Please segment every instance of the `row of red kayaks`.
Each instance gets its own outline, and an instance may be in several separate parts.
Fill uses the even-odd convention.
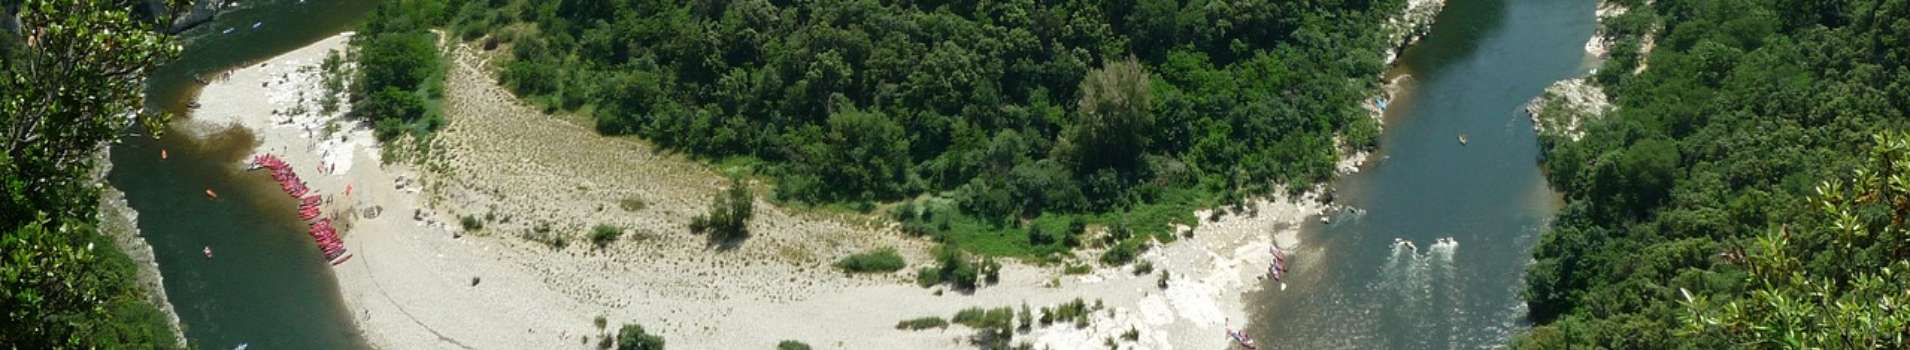
[[[269,170],[271,175],[288,195],[299,200],[297,211],[300,219],[306,221],[317,219],[321,214],[322,197],[310,189],[299,177],[288,163],[270,154],[261,154],[253,158],[252,163],[253,169],[263,168]],[[319,219],[311,224],[308,233],[315,241],[328,262],[335,265],[348,261],[352,256],[343,245],[329,219]]]

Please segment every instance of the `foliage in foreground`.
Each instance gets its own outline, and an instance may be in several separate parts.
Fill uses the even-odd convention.
[[[1903,348],[1899,340],[1872,338],[1910,336],[1894,317],[1869,317],[1885,301],[1901,304],[1903,272],[1898,265],[1910,247],[1894,229],[1899,213],[1857,194],[1877,192],[1879,184],[1846,179],[1840,193],[1816,193],[1814,184],[1864,168],[1885,180],[1900,176],[1894,155],[1864,158],[1871,148],[1893,149],[1901,137],[1870,138],[1882,130],[1906,130],[1910,106],[1910,45],[1901,19],[1910,17],[1910,0],[1869,0],[1838,2],[1787,1],[1659,0],[1629,2],[1633,9],[1614,21],[1619,46],[1596,78],[1618,105],[1605,119],[1588,123],[1582,141],[1544,139],[1549,182],[1566,193],[1567,203],[1535,248],[1524,292],[1535,326],[1513,344],[1525,348],[1599,347],[1616,349],[1713,348],[1843,348]],[[1644,34],[1657,37],[1649,57],[1638,54]],[[1832,213],[1812,199],[1843,206]],[[1629,74],[1649,60],[1643,74]],[[1696,330],[1688,326],[1693,320],[1706,325]]]
[[[1724,339],[1724,343],[1763,348],[1820,349],[1910,349],[1910,313],[1903,309],[1910,300],[1910,227],[1903,223],[1910,215],[1910,184],[1902,177],[1910,173],[1910,134],[1898,132],[1878,136],[1868,161],[1846,178],[1826,181],[1816,189],[1818,197],[1812,204],[1824,220],[1809,227],[1780,227],[1757,237],[1742,258],[1747,273],[1748,295],[1718,304],[1704,294],[1684,299],[1686,331]],[[1818,256],[1840,256],[1830,265],[1813,264]]]
[[[140,111],[145,74],[180,51],[173,39],[159,33],[161,21],[143,22],[130,12],[131,2],[72,0],[22,0],[0,10],[17,19],[19,33],[0,29],[0,125],[4,125],[0,153],[0,314],[0,343],[7,347],[29,349],[84,348],[174,348],[177,342],[162,312],[145,299],[146,293],[138,286],[134,264],[98,230],[99,189],[92,175],[100,158],[98,151],[130,125],[129,113]],[[139,115],[150,126],[164,125],[164,117]]]

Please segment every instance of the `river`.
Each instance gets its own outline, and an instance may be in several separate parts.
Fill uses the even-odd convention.
[[[1450,0],[1427,39],[1405,53],[1395,74],[1410,74],[1415,79],[1391,106],[1375,163],[1335,184],[1340,202],[1359,209],[1360,214],[1339,214],[1333,224],[1308,223],[1287,291],[1269,290],[1251,295],[1254,332],[1266,349],[1432,349],[1496,347],[1524,325],[1521,277],[1533,244],[1558,204],[1537,168],[1538,147],[1522,105],[1550,83],[1581,71],[1582,45],[1594,28],[1591,0]],[[350,349],[366,347],[337,291],[336,281],[292,215],[292,201],[264,176],[239,172],[236,162],[253,148],[252,135],[236,129],[200,141],[174,129],[165,139],[134,136],[115,146],[110,182],[125,192],[129,205],[140,213],[139,228],[154,247],[168,292],[183,321],[189,341],[199,348],[223,349],[246,343],[261,349]],[[148,83],[148,109],[182,112],[197,90],[192,73],[213,72],[265,59],[350,28],[376,0],[262,0],[191,33],[184,57],[155,73]],[[1418,245],[1416,252],[1391,245],[1396,237]],[[206,200],[201,191],[210,188],[220,193],[220,200]],[[1456,237],[1458,245],[1435,245],[1439,237]],[[212,246],[217,258],[205,259],[199,249]],[[159,160],[159,149],[169,150],[170,159]]]
[[[1357,209],[1335,214],[1333,223],[1308,223],[1285,291],[1274,288],[1250,294],[1253,333],[1264,349],[1454,349],[1499,347],[1527,324],[1521,292],[1523,271],[1530,262],[1530,250],[1560,203],[1536,166],[1540,155],[1532,124],[1521,106],[1553,82],[1582,72],[1583,45],[1595,29],[1593,0],[1450,0],[1424,41],[1405,52],[1395,73],[1413,76],[1404,92],[1390,104],[1376,162],[1334,184],[1340,203]],[[1411,241],[1416,250],[1393,244],[1396,238]],[[1444,237],[1456,238],[1458,244],[1437,244]]]
[[[252,135],[242,129],[228,130],[197,140],[174,126],[158,141],[141,131],[114,146],[109,183],[125,192],[128,204],[139,213],[138,227],[151,245],[165,282],[164,287],[181,318],[188,341],[197,349],[229,349],[245,343],[257,349],[367,349],[343,303],[331,271],[305,233],[305,227],[293,215],[294,202],[263,174],[241,172],[239,162],[256,145]],[[247,8],[221,15],[217,21],[184,34],[187,44],[182,57],[158,70],[147,80],[147,108],[190,115],[185,107],[199,89],[191,74],[212,73],[262,60],[352,28],[378,1],[374,0],[248,0]],[[219,200],[209,200],[202,192],[208,189],[218,192]],[[216,258],[206,259],[200,249],[211,246]],[[162,148],[170,156],[160,160]]]

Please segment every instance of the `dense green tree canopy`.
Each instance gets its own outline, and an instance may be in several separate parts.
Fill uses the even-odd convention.
[[[0,31],[0,133],[5,133],[0,154],[0,313],[0,344],[11,348],[34,349],[67,348],[171,348],[177,344],[163,316],[136,284],[132,262],[97,230],[98,180],[94,175],[101,149],[139,118],[160,123],[164,118],[137,114],[143,100],[141,89],[146,72],[180,51],[171,38],[157,33],[159,21],[135,15],[130,2],[75,0],[27,0],[6,2],[0,11],[17,11],[18,27]]]
[[[427,134],[444,125],[443,118],[437,107],[443,88],[444,61],[437,45],[440,36],[430,30],[442,24],[446,5],[443,0],[394,0],[383,2],[374,10],[352,39],[357,69],[351,95],[356,102],[351,113],[368,121],[373,125],[377,139],[390,141],[407,134]]]
[[[1887,179],[1897,177],[1885,160],[1864,157],[1872,147],[1893,147],[1901,138],[1872,139],[1881,130],[1904,130],[1910,103],[1910,21],[1910,0],[1816,1],[1660,0],[1630,3],[1632,11],[1606,22],[1618,39],[1613,56],[1594,77],[1616,101],[1616,111],[1588,125],[1584,140],[1545,139],[1545,163],[1552,184],[1567,193],[1567,204],[1534,250],[1536,263],[1528,269],[1526,297],[1536,326],[1514,345],[1536,348],[1594,345],[1606,348],[1871,348],[1872,343],[1900,349],[1905,327],[1888,323],[1863,325],[1898,334],[1899,340],[1836,342],[1820,337],[1837,334],[1844,317],[1869,312],[1859,300],[1902,295],[1875,288],[1879,282],[1901,289],[1903,275],[1881,272],[1905,259],[1910,244],[1895,236],[1896,214],[1879,204],[1852,205],[1845,194],[1831,214],[1813,203],[1820,180],[1850,176],[1850,169],[1868,168]],[[1718,328],[1698,331],[1681,321],[1698,314]],[[1867,238],[1845,237],[1834,228],[1869,227]],[[1653,51],[1641,55],[1644,34],[1656,37]],[[1705,301],[1694,312],[1681,305],[1687,299]]]
[[[1402,0],[1352,1],[1324,0],[960,1],[827,0],[806,2],[597,0],[525,1],[446,0],[452,29],[466,40],[482,38],[509,56],[498,63],[503,84],[553,110],[570,110],[592,117],[603,133],[640,135],[661,145],[712,159],[732,159],[775,181],[775,199],[825,205],[870,203],[929,197],[930,220],[954,222],[918,224],[944,238],[966,239],[960,232],[1020,233],[1017,223],[1047,215],[1081,215],[1098,224],[1113,221],[1099,214],[1149,212],[1144,231],[1164,231],[1171,212],[1278,189],[1274,184],[1304,185],[1331,178],[1336,134],[1355,146],[1371,146],[1375,125],[1358,105],[1376,89],[1386,43],[1382,24],[1405,9]],[[1026,252],[1030,249],[987,249],[1022,244],[994,234],[1000,244],[966,245],[994,253]]]

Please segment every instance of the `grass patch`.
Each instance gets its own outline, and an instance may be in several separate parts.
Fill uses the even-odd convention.
[[[812,348],[808,344],[793,340],[783,340],[777,344],[777,350],[811,350]]]
[[[1122,249],[1112,257],[1104,257],[1104,262],[1119,265],[1131,260],[1133,256],[1143,251],[1147,241],[1152,240],[1168,243],[1179,239],[1174,234],[1175,225],[1197,226],[1201,222],[1193,213],[1197,208],[1213,205],[1217,196],[1194,189],[1171,189],[1162,191],[1156,201],[1105,213],[1045,213],[1035,218],[998,222],[967,214],[957,208],[949,199],[929,198],[901,202],[889,211],[889,216],[901,223],[904,232],[956,245],[969,252],[985,256],[1014,257],[1037,262],[1056,262],[1070,255],[1074,248],[1093,245]],[[1096,237],[1087,237],[1089,227],[1109,227],[1106,234]],[[1116,232],[1115,227],[1125,228]]]
[[[909,320],[905,320],[898,323],[895,328],[899,330],[919,330],[933,328],[947,328],[948,322],[941,317],[929,316]]]
[[[592,228],[589,236],[590,242],[598,248],[602,248],[609,244],[614,242],[623,235],[624,231],[616,226],[605,224],[598,224]]]
[[[898,254],[894,248],[885,247],[871,251],[847,256],[838,261],[835,266],[847,272],[854,273],[887,273],[897,271],[906,266],[906,261]]]

